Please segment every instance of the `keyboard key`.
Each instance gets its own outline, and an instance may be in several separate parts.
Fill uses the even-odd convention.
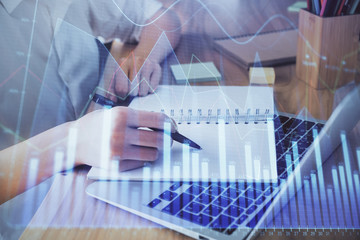
[[[287,179],[288,176],[287,171],[284,171],[279,178],[282,179]]]
[[[266,199],[267,198],[263,196],[261,197],[255,201],[256,206],[257,205],[261,205]]]
[[[277,160],[277,167],[280,168],[278,167],[284,168],[288,167],[287,166],[285,158],[285,156],[281,157],[281,158]]]
[[[183,219],[187,220],[191,222],[195,221],[193,220],[198,216],[196,215],[185,211],[181,211],[177,216]]]
[[[194,202],[191,202],[186,208],[185,210],[190,211],[188,212],[196,213],[196,214],[202,211],[205,207],[204,205]]]
[[[210,186],[207,190],[206,193],[210,195],[215,195],[217,196],[221,194],[224,190],[223,188],[216,186],[212,186],[214,185]]]
[[[308,140],[306,136],[305,136],[302,138],[297,142],[298,148],[308,148],[311,144],[311,142],[308,142]]]
[[[246,224],[246,226],[250,228],[254,228],[256,225],[258,221],[258,219],[257,218],[253,218],[251,221]]]
[[[291,138],[288,137],[288,138],[283,139],[281,143],[282,143],[284,148],[285,148],[285,152],[287,152],[290,150],[288,149],[292,147],[292,142]]]
[[[282,129],[284,132],[286,136],[292,129],[292,122],[293,122],[290,118],[290,120],[286,122],[286,123],[282,125]]]
[[[284,153],[282,152],[278,152],[277,150],[276,155],[276,159],[278,159],[282,157]]]
[[[293,125],[294,127],[299,125],[304,121],[301,119],[297,118],[293,118],[294,120],[293,121]]]
[[[228,198],[220,196],[220,198],[219,196],[216,200],[215,198],[215,201],[212,203],[215,204],[222,207],[226,207],[233,201],[229,198]]]
[[[213,228],[211,229],[219,232],[223,232],[227,229],[225,228]]]
[[[287,170],[285,169],[287,168],[278,166],[277,169],[278,176],[279,176]]]
[[[298,126],[302,121],[303,120],[299,119],[292,118],[286,122],[282,127],[285,132],[290,132]]]
[[[237,199],[235,200],[236,201],[232,204],[237,206],[239,207],[247,209],[253,202],[253,200],[246,198],[242,196]]]
[[[203,204],[208,204],[214,200],[215,198],[215,196],[213,196],[206,194],[201,194],[200,196],[195,199],[195,201],[199,202]]]
[[[162,200],[170,201],[174,199],[178,194],[177,193],[166,190],[166,191],[159,195],[159,198],[164,199]]]
[[[235,222],[240,225],[241,224],[249,217],[245,214],[244,214]]]
[[[246,212],[246,214],[250,215],[251,214],[257,209],[257,206],[256,205],[252,205]]]
[[[307,130],[309,130],[316,124],[314,122],[308,121],[304,121],[305,126]]]
[[[289,135],[288,134],[284,140],[287,140],[285,141],[289,142],[289,147],[292,147],[294,144],[294,142],[298,142],[302,137],[302,135],[298,135],[297,133],[293,131],[293,133],[292,131]]]
[[[174,183],[171,187],[170,185],[169,190],[174,191],[181,187],[183,184],[182,182],[178,182]]]
[[[201,214],[197,215],[183,211],[181,211],[177,216],[185,220],[198,224],[202,226],[207,226],[213,219],[214,218]]]
[[[150,202],[147,206],[151,208],[153,208],[157,206],[161,201],[160,199],[154,199],[154,200]]]
[[[232,224],[233,221],[234,223],[234,218],[225,215],[221,215],[211,223],[210,226],[212,228],[215,230],[216,228],[219,232],[219,230],[222,232]]]
[[[309,133],[305,133],[307,134],[305,135],[300,139],[299,138],[298,145],[306,147],[310,146],[313,140],[311,134],[311,132],[307,132]],[[310,138],[309,136],[310,134]]]
[[[194,199],[194,196],[190,195],[186,193],[182,193],[169,204],[164,208],[161,210],[164,212],[174,215],[177,213],[184,207]]]
[[[235,182],[237,183],[233,183],[229,186],[232,188],[236,189],[238,191],[243,191],[247,188],[247,184],[243,182]]]
[[[303,135],[310,129],[314,126],[314,123],[308,121],[304,121],[299,125],[297,125],[299,126],[295,129],[297,133],[300,133],[298,134]]]
[[[319,123],[315,123],[317,124],[313,127],[313,129],[317,129],[318,131],[319,134],[320,132],[324,126],[324,124]]]
[[[229,188],[227,189],[226,189],[224,193],[222,195],[226,197],[234,199],[240,196],[241,192],[241,190],[237,190],[233,188]]]
[[[198,195],[205,190],[205,188],[195,185],[193,185],[189,187],[186,191],[186,192],[194,195]]]
[[[280,128],[282,124],[280,121],[280,120],[278,117],[274,119],[274,128],[275,130]]]
[[[301,155],[307,150],[308,147],[306,146],[298,145],[298,150],[297,148],[298,152],[297,151],[299,157]]]
[[[231,227],[227,229],[225,233],[228,235],[230,235],[234,232],[235,232],[238,227],[237,225],[232,225]]]
[[[264,188],[264,184],[262,183],[255,183],[250,185],[252,189],[253,188],[257,190],[262,191],[266,188]]]
[[[229,182],[212,182],[211,185],[217,187],[227,188],[230,184]]]
[[[252,228],[254,228],[265,212],[271,204],[271,202],[270,202],[266,204],[254,217],[246,226]]]
[[[296,130],[299,135],[304,135],[308,130],[305,125],[304,123],[303,123],[299,125]]]
[[[200,186],[205,188],[211,185],[211,182],[196,182],[196,185]]]
[[[278,157],[279,155],[279,157],[283,155],[286,151],[287,149],[283,145],[282,143],[278,143],[280,144],[276,145],[276,152]]]
[[[271,187],[265,191],[264,194],[266,196],[270,196],[271,195],[274,190],[275,192],[275,189]]]
[[[281,144],[281,142],[285,136],[285,135],[282,130],[281,128],[280,130],[276,131],[275,134],[275,143],[277,146],[280,142]]]
[[[281,125],[285,125],[283,124],[286,123],[289,119],[290,121],[290,118],[286,116],[283,116],[279,115],[279,120],[281,121]]]
[[[257,199],[262,193],[263,192],[258,190],[252,188],[248,189],[245,193],[245,197],[252,199]]]
[[[275,135],[276,139],[281,140],[285,137],[285,134],[282,128],[279,128],[279,129],[275,131]]]
[[[214,205],[211,205],[207,207],[204,211],[205,214],[212,216],[214,216],[214,217],[219,215],[223,210],[222,208]]]
[[[237,218],[235,217],[239,217],[244,211],[244,209],[233,205],[232,205],[226,209],[225,212],[227,215]]]

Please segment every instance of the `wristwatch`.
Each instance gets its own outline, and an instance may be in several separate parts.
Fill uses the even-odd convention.
[[[103,96],[99,94],[95,93],[92,97],[92,101],[93,101],[98,104],[102,106],[107,108],[111,108],[117,106],[119,106],[120,105],[110,99]]]
[[[134,96],[129,96],[125,99],[124,100],[120,100],[117,102],[112,101],[112,100],[101,95],[97,93],[95,93],[93,94],[88,97],[92,98],[90,99],[99,105],[106,108],[111,108],[117,106],[128,106],[134,98]]]

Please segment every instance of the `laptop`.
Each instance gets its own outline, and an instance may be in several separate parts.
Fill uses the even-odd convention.
[[[89,185],[87,189],[87,194],[98,199],[140,216],[181,233],[197,239],[250,239],[256,236],[259,232],[275,214],[281,210],[281,202],[285,193],[290,200],[301,188],[301,184],[297,186],[295,190],[289,191],[299,177],[304,178],[320,168],[339,145],[342,132],[350,132],[360,119],[360,109],[357,105],[360,101],[360,86],[357,86],[346,96],[334,111],[327,122],[305,119],[285,114],[274,115],[278,179],[277,183],[239,181],[231,182],[209,182],[123,181],[98,181]],[[320,157],[320,162],[315,160]],[[316,150],[321,148],[321,152]]]

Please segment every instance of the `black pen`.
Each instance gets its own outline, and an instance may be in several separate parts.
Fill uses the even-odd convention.
[[[182,144],[186,144],[190,146],[191,147],[195,148],[199,150],[203,150],[202,149],[198,144],[181,134],[177,131],[175,132],[171,132],[170,135],[173,140]],[[152,130],[158,132],[164,132],[164,133],[169,135],[169,132],[165,131],[161,129],[149,128]]]

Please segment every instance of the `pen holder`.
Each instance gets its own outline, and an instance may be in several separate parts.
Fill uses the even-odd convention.
[[[360,15],[354,15],[330,17],[323,18],[302,9],[299,14],[299,30],[296,63],[296,71],[297,77],[304,81],[313,88],[320,89],[328,88],[333,90],[354,80],[357,69],[357,62],[359,46],[360,24]]]

